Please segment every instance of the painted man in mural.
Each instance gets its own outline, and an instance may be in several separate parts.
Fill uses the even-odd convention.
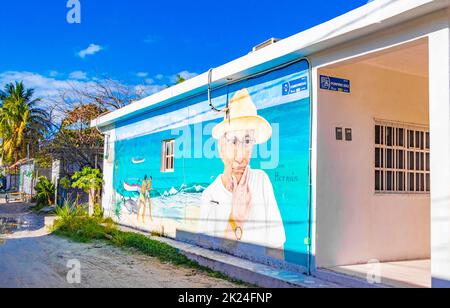
[[[146,208],[149,203],[150,218],[152,221],[152,212],[150,195],[152,187],[152,178],[151,176],[149,180],[146,174],[143,181],[142,181],[140,193],[137,210],[137,221],[139,221],[139,215],[141,211],[141,207],[143,209],[142,212],[142,222],[145,222]]]
[[[200,232],[217,238],[224,238],[231,241],[248,243],[264,247],[269,255],[281,258],[283,254],[284,246],[286,239],[284,227],[271,182],[268,176],[264,171],[250,169],[250,163],[254,146],[268,141],[272,135],[271,125],[263,118],[257,115],[257,109],[246,88],[235,94],[229,104],[229,108],[225,120],[213,128],[213,137],[219,140],[219,153],[224,165],[224,172],[203,192],[200,225]]]

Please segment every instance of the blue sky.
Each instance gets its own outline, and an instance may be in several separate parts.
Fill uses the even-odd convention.
[[[54,88],[63,87],[67,80],[86,82],[95,77],[106,76],[131,85],[145,84],[149,92],[159,91],[161,85],[170,84],[174,75],[181,72],[188,78],[248,53],[253,46],[272,37],[284,38],[340,15],[365,4],[368,0],[323,0],[319,1],[289,0],[258,0],[198,1],[104,0],[81,0],[81,24],[69,24],[66,20],[67,10],[66,6],[67,0],[33,0],[7,1],[3,0],[0,12],[0,30],[2,34],[0,41],[0,86],[12,79],[24,79],[28,86],[36,87],[43,95],[52,95]]]

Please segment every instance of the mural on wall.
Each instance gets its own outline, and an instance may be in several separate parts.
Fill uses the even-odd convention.
[[[257,115],[257,110],[246,88],[235,93],[229,104],[229,110],[224,120],[213,128],[212,135],[214,139],[218,140],[218,152],[224,166],[223,171],[202,194],[201,211],[199,226],[199,232],[214,237],[246,242],[269,248],[284,250],[284,245],[286,238],[283,224],[273,189],[271,181],[264,171],[250,168],[250,163],[254,146],[265,143],[272,137],[272,126],[262,117]]]
[[[287,67],[213,91],[213,105],[225,111],[220,113],[210,108],[206,95],[190,98],[126,121],[116,125],[114,173],[114,193],[108,213],[122,223],[149,230],[160,230],[169,236],[178,237],[182,234],[188,234],[197,240],[219,249],[223,247],[236,253],[250,245],[254,248],[251,253],[263,256],[268,255],[300,265],[306,264],[307,247],[304,239],[308,237],[309,217],[308,205],[309,192],[310,105],[307,64],[300,61]]]

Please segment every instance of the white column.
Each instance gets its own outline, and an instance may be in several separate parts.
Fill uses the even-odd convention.
[[[106,216],[114,215],[114,208],[115,204],[113,183],[114,173],[114,161],[115,157],[114,148],[115,134],[115,130],[116,129],[112,128],[105,132],[105,140],[104,151],[105,157],[103,165],[103,174],[104,182],[102,194],[102,207],[104,211]],[[107,141],[110,144],[106,144]],[[108,157],[108,159],[105,158]]]
[[[312,66],[312,81],[309,83],[312,88],[312,106],[312,110],[311,111],[313,116],[311,126],[312,131],[311,132],[312,141],[311,148],[312,146],[311,159],[311,179],[312,185],[311,190],[311,216],[312,220],[311,224],[311,252],[312,256],[311,265],[311,271],[317,270],[317,239],[317,224],[316,226],[317,218],[317,187],[318,183],[317,181],[318,163],[317,159],[318,147],[318,86],[318,69],[315,65],[314,59],[311,64]]]
[[[431,141],[431,230],[432,269],[433,287],[450,287],[450,97],[449,93],[450,85],[450,34],[447,22],[442,30],[432,33],[429,38],[430,80],[430,119]]]

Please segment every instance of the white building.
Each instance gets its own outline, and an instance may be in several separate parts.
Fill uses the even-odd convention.
[[[146,113],[198,95],[206,95],[209,82],[213,89],[257,75],[303,58],[309,59],[311,79],[311,171],[309,236],[311,240],[308,250],[309,262],[305,266],[318,275],[323,274],[322,268],[359,275],[369,261],[377,260],[386,264],[387,272],[395,266],[412,265],[420,277],[413,281],[399,280],[416,285],[427,285],[431,278],[433,287],[450,287],[450,14],[450,0],[377,0],[335,19],[280,41],[216,68],[210,74],[206,73],[99,118],[91,123],[107,135],[106,158],[104,165],[105,185],[103,202],[105,209],[111,209],[111,202],[114,198],[113,186],[115,160],[120,159],[114,155],[118,123],[139,117]],[[398,280],[395,275],[389,279]]]

